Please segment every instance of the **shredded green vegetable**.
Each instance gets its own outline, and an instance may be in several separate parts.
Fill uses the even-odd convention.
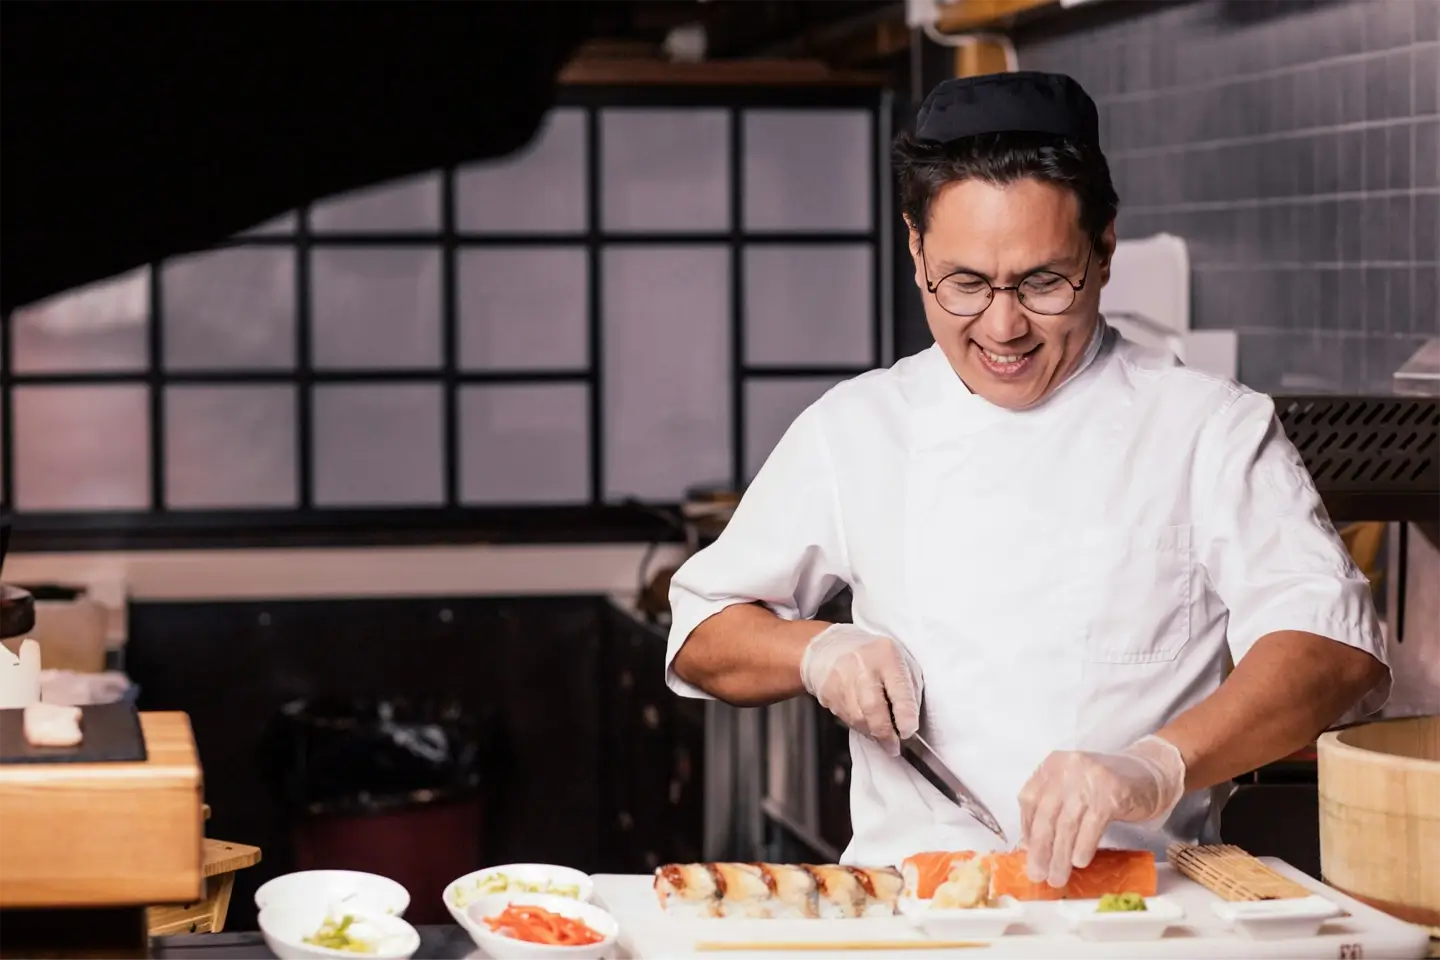
[[[327,919],[315,934],[304,938],[305,943],[334,950],[360,954],[375,953],[375,945],[371,942],[355,939],[346,932],[355,920],[353,915],[346,914],[338,921],[332,918]]]
[[[579,899],[580,891],[579,885],[554,883],[547,881],[528,881],[511,877],[503,873],[493,873],[480,878],[471,889],[457,888],[453,896],[456,906],[462,908],[481,896],[510,892],[553,895]]]

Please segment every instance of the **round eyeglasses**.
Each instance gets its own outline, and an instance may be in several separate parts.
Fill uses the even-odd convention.
[[[1006,291],[1014,292],[1019,302],[1025,309],[1040,315],[1058,315],[1069,311],[1086,282],[1094,243],[1087,252],[1086,266],[1079,283],[1073,283],[1063,275],[1047,270],[1032,272],[1013,285],[994,285],[985,278],[967,270],[954,271],[935,282],[930,281],[922,243],[920,251],[927,289],[946,312],[962,317],[974,317],[984,312],[992,302],[996,293]]]

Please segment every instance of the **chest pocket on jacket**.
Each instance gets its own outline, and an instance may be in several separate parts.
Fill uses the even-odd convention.
[[[1083,633],[1084,658],[1093,662],[1139,664],[1173,660],[1190,639],[1194,569],[1192,558],[1192,528],[1186,525],[1144,527],[1126,530],[1105,529],[1088,532],[1077,539],[1074,560],[1076,571],[1065,592],[1065,602]]]

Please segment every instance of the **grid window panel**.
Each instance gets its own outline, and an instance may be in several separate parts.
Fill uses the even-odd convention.
[[[467,166],[456,172],[456,224],[462,232],[517,233],[583,233],[586,228],[587,191],[586,184],[586,112],[580,109],[564,108],[552,110],[531,142],[513,155]]]
[[[750,246],[744,252],[745,282],[745,362],[760,365],[820,366],[867,365],[874,363],[874,319],[875,315],[873,249],[867,244],[838,246]]]
[[[744,388],[744,400],[746,413],[745,470],[747,481],[753,479],[796,417],[841,380],[830,378],[753,379],[747,381]]]
[[[480,249],[462,251],[458,260],[458,330],[459,366],[465,370],[582,370],[589,362],[588,327],[589,254],[582,246],[550,248]]]
[[[603,254],[603,346],[605,496],[612,501],[632,496],[646,501],[678,501],[692,485],[728,483],[732,472],[731,399],[730,252],[726,246],[644,247],[607,248]]]
[[[12,366],[15,373],[71,373],[141,371],[148,369],[149,268],[139,269],[15,310],[10,319],[13,343]]]
[[[443,394],[439,384],[366,384],[316,385],[313,397],[313,458],[314,502],[320,507],[381,507],[436,506],[444,503]]]
[[[461,498],[466,505],[577,504],[588,502],[590,494],[589,427],[589,390],[585,384],[509,384],[465,386],[460,395],[461,469]]]
[[[165,368],[169,371],[230,370],[281,370],[295,367],[296,253],[286,248],[230,248],[178,258],[165,264],[161,277]]]
[[[441,179],[438,171],[427,174],[372,186],[321,201],[312,206],[310,224],[313,232],[433,232],[439,230],[441,223]]]
[[[298,216],[296,212],[292,211],[263,222],[238,234],[240,238],[251,237],[281,237],[294,235],[298,226]]]
[[[875,188],[873,115],[869,110],[747,110],[744,114],[744,214],[746,230],[869,231],[873,226],[872,206]]]
[[[601,114],[602,225],[605,230],[619,232],[693,232],[729,230],[730,224],[729,177],[729,113],[714,109],[606,109]]]
[[[440,249],[385,248],[317,248],[312,250],[311,290],[313,359],[316,369],[433,369],[441,366],[440,282]]]
[[[292,385],[168,386],[165,398],[165,504],[171,509],[295,508],[299,501],[296,464],[296,395]]]
[[[150,506],[149,390],[143,385],[19,386],[11,394],[14,408],[15,505],[21,511],[74,511],[143,510]]]

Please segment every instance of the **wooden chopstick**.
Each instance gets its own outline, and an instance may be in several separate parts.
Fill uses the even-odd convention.
[[[822,942],[789,941],[769,942],[697,942],[693,948],[698,952],[727,952],[812,951],[928,950],[988,947],[989,942],[979,941],[902,940],[879,940],[875,941],[844,941]]]

